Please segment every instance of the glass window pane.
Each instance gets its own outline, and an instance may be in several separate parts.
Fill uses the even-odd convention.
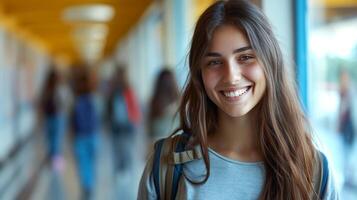
[[[313,125],[323,147],[329,155],[332,162],[330,162],[335,171],[335,175],[337,184],[341,189],[341,199],[357,199],[357,150],[356,146],[357,112],[357,27],[357,1],[341,0],[309,0],[309,45],[309,59],[308,63],[309,77],[309,101],[310,115]]]

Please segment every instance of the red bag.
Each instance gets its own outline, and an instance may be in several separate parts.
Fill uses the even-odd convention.
[[[141,115],[139,105],[138,105],[136,97],[134,93],[131,89],[126,89],[124,92],[124,96],[125,100],[127,103],[128,116],[130,121],[134,124],[138,124],[139,123],[141,119]]]

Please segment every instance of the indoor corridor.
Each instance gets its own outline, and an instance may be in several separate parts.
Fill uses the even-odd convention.
[[[167,137],[179,124],[179,116],[175,114],[182,98],[182,93],[189,76],[189,52],[194,28],[199,17],[215,0],[0,0],[0,200],[133,200],[137,198],[139,182],[154,142],[163,137]],[[335,179],[336,188],[341,195],[341,200],[357,200],[357,0],[249,0],[259,7],[270,21],[288,67],[294,76],[301,105],[312,128],[316,147],[326,154]]]

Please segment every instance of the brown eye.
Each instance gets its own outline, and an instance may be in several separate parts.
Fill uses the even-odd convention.
[[[240,56],[238,60],[241,61],[247,61],[251,59],[252,59],[256,58],[252,55],[243,55],[241,56]]]
[[[253,62],[255,60],[255,56],[250,54],[246,54],[239,56],[237,60],[239,62],[243,64],[245,64]]]
[[[223,63],[219,60],[212,60],[208,62],[207,65],[208,66],[217,66],[222,64]]]

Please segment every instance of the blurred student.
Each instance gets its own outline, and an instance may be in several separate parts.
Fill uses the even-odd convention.
[[[353,177],[350,163],[350,157],[352,149],[355,139],[355,130],[353,115],[353,105],[353,90],[350,81],[351,81],[347,70],[342,68],[340,75],[340,88],[339,92],[340,98],[339,112],[338,125],[338,131],[342,137],[345,150],[346,151],[342,153],[345,155],[345,169],[347,181],[346,182],[353,181],[349,179]]]
[[[172,133],[174,129],[178,127],[178,119],[175,118],[176,110],[177,112],[180,96],[178,86],[174,75],[172,71],[168,69],[162,69],[157,78],[154,88],[153,95],[150,102],[148,124],[149,134],[152,142],[156,141],[157,139],[165,137]]]
[[[352,91],[350,83],[350,78],[348,73],[346,70],[342,70],[340,76],[340,92],[339,90],[340,96],[339,117],[339,121],[338,126],[339,132],[342,134],[343,140],[346,146],[351,147],[353,144],[355,136],[355,128],[353,123],[353,119],[352,115],[353,109],[352,110],[353,102]]]
[[[117,70],[114,75],[112,82],[112,88],[109,97],[108,107],[109,125],[110,130],[112,137],[113,144],[114,166],[114,170],[117,172],[122,171],[127,169],[131,167],[132,161],[132,149],[133,143],[135,139],[135,134],[141,119],[141,114],[137,99],[132,88],[131,87],[127,78],[126,70],[124,66],[118,66]]]
[[[96,140],[99,129],[99,125],[98,112],[96,108],[95,100],[93,94],[93,85],[91,79],[91,75],[89,70],[84,67],[76,74],[74,83],[75,97],[72,114],[72,123],[74,135],[74,148],[80,183],[82,191],[81,198],[84,199],[91,199],[92,197],[95,185],[95,171],[96,149]]]
[[[44,84],[44,88],[41,97],[40,107],[44,118],[45,128],[48,144],[48,158],[50,161],[53,169],[57,170],[62,170],[64,166],[64,162],[62,152],[63,140],[65,132],[65,120],[63,102],[65,101],[63,96],[60,90],[60,75],[58,71],[52,66],[51,66]]]

